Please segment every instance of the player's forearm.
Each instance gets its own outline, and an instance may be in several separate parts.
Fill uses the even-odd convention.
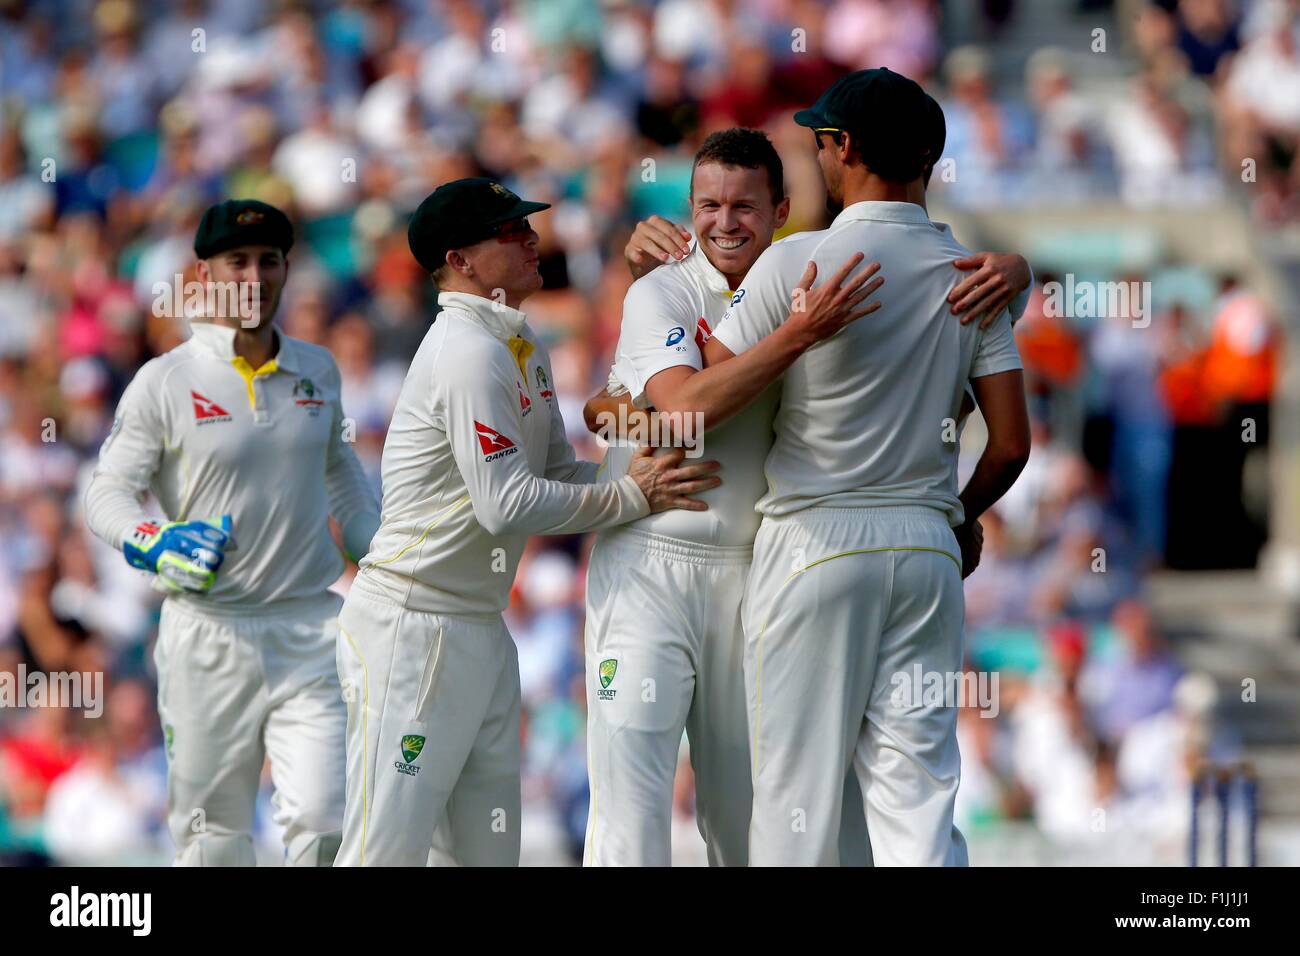
[[[589,431],[609,441],[625,438],[628,433],[649,434],[650,417],[648,412],[635,408],[626,394],[614,398],[603,391],[589,400],[584,407],[584,421]]]
[[[368,553],[372,540],[380,525],[380,517],[377,512],[366,511],[354,515],[345,521],[336,516],[339,523],[344,552],[348,559],[357,563]]]
[[[999,447],[991,443],[980,458],[968,482],[959,495],[963,508],[965,522],[969,523],[979,518],[1000,499],[1012,486],[1026,465],[1029,455],[1028,447]]]
[[[561,465],[548,466],[545,476],[548,480],[559,481],[571,484],[588,484],[595,483],[598,479],[598,473],[601,467],[599,463],[577,459]]]
[[[535,534],[539,535],[572,534],[598,530],[649,515],[651,507],[633,479],[578,485],[548,480],[529,475],[523,480],[499,487],[470,491],[476,517],[485,530],[494,535]]]
[[[87,524],[93,533],[116,550],[120,551],[127,536],[137,525],[151,519],[141,508],[137,491],[112,474],[96,470],[85,493],[84,508]]]
[[[683,414],[700,413],[705,431],[718,426],[750,404],[787,370],[807,349],[811,343],[784,324],[740,355],[713,364],[687,378],[658,410]]]

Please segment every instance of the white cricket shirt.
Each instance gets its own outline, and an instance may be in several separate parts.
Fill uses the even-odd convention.
[[[345,541],[362,551],[379,521],[373,493],[343,430],[339,370],[328,350],[275,332],[279,347],[274,357],[256,370],[234,352],[235,329],[197,320],[188,341],[142,366],[123,395],[85,497],[87,521],[94,533],[118,550],[136,525],[159,516],[142,511],[144,492],[151,491],[169,520],[216,519],[231,514],[236,548],[228,552],[212,589],[204,594],[177,593],[168,598],[201,609],[256,608],[324,593],[338,578],[346,564],[328,529],[331,514],[344,529]]]
[[[426,335],[408,371],[386,439],[382,459],[382,521],[354,586],[414,610],[461,615],[501,613],[506,607],[516,568],[528,535],[578,533],[623,523],[649,514],[649,505],[633,479],[596,483],[597,464],[577,460],[564,432],[548,354],[526,324],[524,313],[478,296],[443,292],[437,298],[443,309]]]
[[[632,284],[626,297],[612,378],[627,388],[636,407],[647,407],[646,383],[660,372],[679,365],[702,370],[702,348],[733,296],[725,278],[710,262],[696,241],[686,258],[659,266]],[[772,425],[780,390],[774,384],[738,414],[703,435],[702,458],[719,460],[723,485],[695,496],[709,505],[706,512],[672,510],[644,517],[634,525],[646,531],[699,544],[731,547],[752,544],[761,518],[754,507],[768,487],[762,468],[773,441]],[[612,477],[624,476],[634,451],[629,445],[611,445],[604,464]]]
[[[1022,367],[1006,311],[985,332],[952,316],[947,296],[961,278],[951,261],[970,254],[945,224],[931,221],[922,206],[903,202],[860,202],[843,209],[828,230],[792,235],[768,248],[752,267],[715,334],[735,355],[747,350],[787,320],[792,293],[809,260],[817,262],[819,285],[857,251],[865,254],[864,264],[879,260],[885,283],[877,295],[882,307],[804,353],[785,374],[775,426],[776,437],[766,465],[769,488],[758,504],[764,514],[778,516],[819,504],[847,507],[922,505],[943,510],[954,527],[963,521],[957,486],[957,417],[968,380]],[[1028,300],[1027,290],[1008,310],[1018,315]]]

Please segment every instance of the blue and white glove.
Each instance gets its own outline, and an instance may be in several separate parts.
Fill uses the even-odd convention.
[[[137,526],[127,537],[123,545],[124,555],[131,566],[156,574],[163,588],[170,591],[207,592],[213,585],[226,552],[235,549],[230,515],[223,515],[220,520],[199,520],[163,523],[145,522]]]

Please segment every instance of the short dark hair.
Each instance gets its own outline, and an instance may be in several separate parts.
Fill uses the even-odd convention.
[[[785,197],[785,193],[782,162],[775,148],[765,133],[757,129],[737,127],[712,133],[705,140],[695,156],[692,168],[692,194],[694,171],[700,164],[708,163],[751,169],[766,169],[773,204],[779,204]]]

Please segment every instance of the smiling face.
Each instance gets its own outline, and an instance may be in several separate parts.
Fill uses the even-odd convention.
[[[747,168],[705,161],[696,166],[692,177],[691,200],[692,222],[701,248],[709,260],[736,288],[756,259],[771,243],[775,230],[784,225],[789,213],[789,197],[774,202],[767,172],[764,168]]]
[[[236,301],[216,296],[214,301],[220,304],[215,319],[237,320],[240,327],[246,330],[253,330],[269,325],[278,307],[288,274],[288,262],[282,250],[274,246],[258,245],[246,245],[220,252],[205,260],[198,260],[197,275],[200,282],[233,283],[238,290],[237,308],[231,308]]]

